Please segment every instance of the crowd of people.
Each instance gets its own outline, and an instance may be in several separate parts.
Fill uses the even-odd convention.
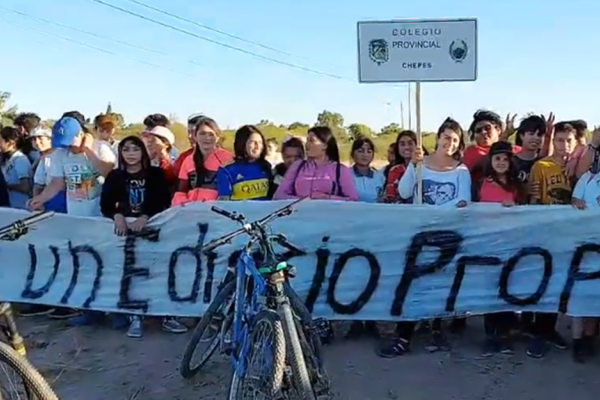
[[[144,119],[145,129],[138,135],[116,140],[117,122],[112,115],[97,115],[92,129],[87,129],[83,115],[75,111],[67,112],[50,128],[43,127],[37,115],[29,113],[18,115],[13,124],[0,130],[1,167],[0,206],[37,210],[45,209],[77,216],[105,217],[114,221],[115,235],[125,235],[128,230],[142,231],[151,217],[169,208],[193,202],[254,200],[261,201],[307,197],[314,200],[333,200],[405,204],[420,203],[431,206],[468,207],[471,202],[497,203],[506,207],[529,204],[552,205],[569,203],[580,210],[600,204],[600,177],[598,163],[600,144],[600,130],[594,130],[590,144],[586,143],[586,122],[579,120],[554,123],[554,116],[528,115],[515,127],[514,116],[503,121],[495,112],[479,110],[466,132],[454,119],[446,118],[437,131],[435,148],[429,151],[419,145],[416,133],[409,130],[401,131],[388,149],[389,165],[379,170],[372,168],[376,147],[369,137],[356,137],[351,146],[351,168],[342,163],[336,138],[327,126],[309,128],[305,137],[288,136],[280,146],[274,139],[267,140],[257,126],[245,125],[236,130],[232,153],[220,146],[221,131],[216,121],[204,115],[193,115],[187,120],[190,149],[178,154],[168,118],[158,113]],[[513,352],[511,332],[516,329],[531,338],[526,354],[536,358],[543,358],[550,346],[567,349],[567,342],[556,330],[557,314],[543,313],[495,313],[483,316],[486,338],[483,348],[483,355]],[[593,354],[599,320],[592,318],[572,318],[572,351],[576,361],[584,361]],[[71,309],[31,306],[22,310],[22,316],[47,314],[55,318],[72,318],[71,324],[97,324],[105,316],[92,310],[80,314]],[[383,357],[394,357],[408,353],[416,323],[398,322],[395,340],[382,346],[378,353]],[[115,329],[126,329],[129,337],[142,337],[143,320],[137,316],[112,315]],[[446,350],[448,343],[441,319],[436,319],[426,326],[432,336],[428,351]],[[374,321],[355,321],[346,335],[347,339],[380,334]],[[161,325],[167,332],[184,333],[188,328],[175,318],[165,317]],[[458,318],[451,321],[450,328],[460,330],[466,326],[466,319]],[[508,140],[514,136],[515,146]],[[416,184],[420,174],[422,185]]]

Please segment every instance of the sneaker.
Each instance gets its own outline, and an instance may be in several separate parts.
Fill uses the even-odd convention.
[[[510,338],[511,337],[501,337],[499,343],[499,349],[500,353],[507,355],[511,355],[514,354],[514,350],[512,342]]]
[[[431,341],[429,345],[424,348],[430,352],[445,351],[449,350],[449,344],[443,332],[439,331],[433,331]]]
[[[129,338],[140,338],[143,336],[142,323],[142,318],[139,316],[135,315],[130,317],[130,322],[129,327],[126,334]],[[163,325],[164,327],[164,323],[163,321]]]
[[[28,317],[48,315],[54,311],[54,308],[48,307],[49,306],[37,305],[29,305],[24,308],[18,312],[19,316],[24,317]]]
[[[499,343],[497,339],[492,337],[487,337],[483,345],[482,352],[482,356],[485,357],[490,357],[498,353],[500,349]]]
[[[410,345],[408,341],[402,338],[398,338],[391,343],[379,349],[377,353],[380,357],[387,358],[394,358],[405,354],[410,352]]]
[[[568,346],[566,340],[556,331],[555,331],[551,334],[550,334],[547,340],[548,342],[558,349],[565,350]]]
[[[526,353],[529,357],[540,359],[544,357],[548,349],[546,343],[542,338],[536,337],[530,343],[527,349]]]
[[[81,314],[68,320],[69,325],[74,326],[86,326],[98,324],[101,321],[103,314],[99,312],[95,311],[86,311]]]
[[[67,319],[75,317],[79,315],[80,314],[78,310],[68,308],[60,307],[55,309],[49,314],[49,318],[54,319]]]
[[[362,321],[353,321],[349,329],[345,335],[344,338],[347,340],[352,340],[360,338],[365,332],[364,326]]]
[[[171,317],[168,317],[163,319],[162,326],[163,330],[167,332],[174,333],[186,333],[188,330],[187,326],[186,326],[179,321],[175,318]]]

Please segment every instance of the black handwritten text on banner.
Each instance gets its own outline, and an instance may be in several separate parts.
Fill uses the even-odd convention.
[[[292,284],[315,315],[338,319],[370,319],[383,320],[416,319],[470,312],[481,313],[507,310],[558,311],[576,315],[600,316],[600,233],[592,222],[600,216],[600,209],[580,211],[567,207],[534,206],[508,209],[495,205],[473,205],[461,211],[427,207],[351,203],[305,202],[298,205],[298,212],[273,224],[273,230],[287,235],[290,240],[305,250],[305,254],[286,254],[299,271]],[[229,264],[235,264],[236,254],[244,239],[218,249],[209,257],[200,254],[203,243],[236,229],[236,224],[210,212],[210,204],[196,204],[170,210],[154,218],[147,233],[136,237],[116,238],[111,221],[98,218],[80,218],[58,215],[40,223],[37,229],[15,242],[0,242],[0,298],[4,301],[39,303],[117,312],[129,312],[156,315],[200,316],[214,296]],[[282,206],[281,202],[226,202],[218,206],[243,213],[250,219],[259,218]],[[24,211],[4,209],[0,211],[0,226],[28,215]]]

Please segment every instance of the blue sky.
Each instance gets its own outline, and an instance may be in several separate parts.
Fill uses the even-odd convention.
[[[131,47],[0,10],[0,35],[3,47],[3,60],[0,72],[0,90],[13,92],[12,100],[23,110],[38,112],[43,118],[57,118],[65,110],[77,109],[92,117],[103,110],[108,102],[129,121],[138,121],[152,112],[174,113],[181,119],[194,112],[204,112],[216,118],[222,127],[232,127],[265,119],[287,124],[295,121],[314,123],[317,114],[324,109],[340,112],[348,123],[361,122],[377,128],[392,122],[400,122],[400,101],[407,108],[407,86],[361,85],[357,79],[356,22],[360,20],[383,20],[401,18],[477,17],[479,21],[479,72],[477,81],[466,83],[429,83],[422,86],[423,129],[434,130],[449,114],[466,125],[477,108],[490,108],[500,113],[555,112],[558,119],[584,118],[591,125],[599,123],[595,109],[600,80],[597,70],[597,35],[594,31],[600,3],[589,0],[552,1],[530,0],[483,1],[479,0],[431,0],[409,1],[377,0],[201,0],[141,0],[147,4],[235,35],[290,53],[291,57],[232,39],[144,8],[125,0],[104,0],[115,5],[197,34],[273,58],[347,78],[343,80],[315,74],[268,62],[180,33],[87,0],[2,0],[0,6],[129,43]],[[104,50],[97,50],[51,36],[57,35]]]

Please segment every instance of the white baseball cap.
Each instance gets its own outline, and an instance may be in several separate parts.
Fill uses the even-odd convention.
[[[33,137],[47,137],[51,138],[52,136],[52,131],[49,129],[41,127],[39,127],[34,129],[31,133],[29,133],[28,137],[32,138]]]
[[[149,130],[147,130],[142,133],[147,134],[148,134],[159,137],[160,138],[166,141],[169,145],[173,146],[175,141],[175,139],[174,135],[168,128],[160,126],[157,126]]]

